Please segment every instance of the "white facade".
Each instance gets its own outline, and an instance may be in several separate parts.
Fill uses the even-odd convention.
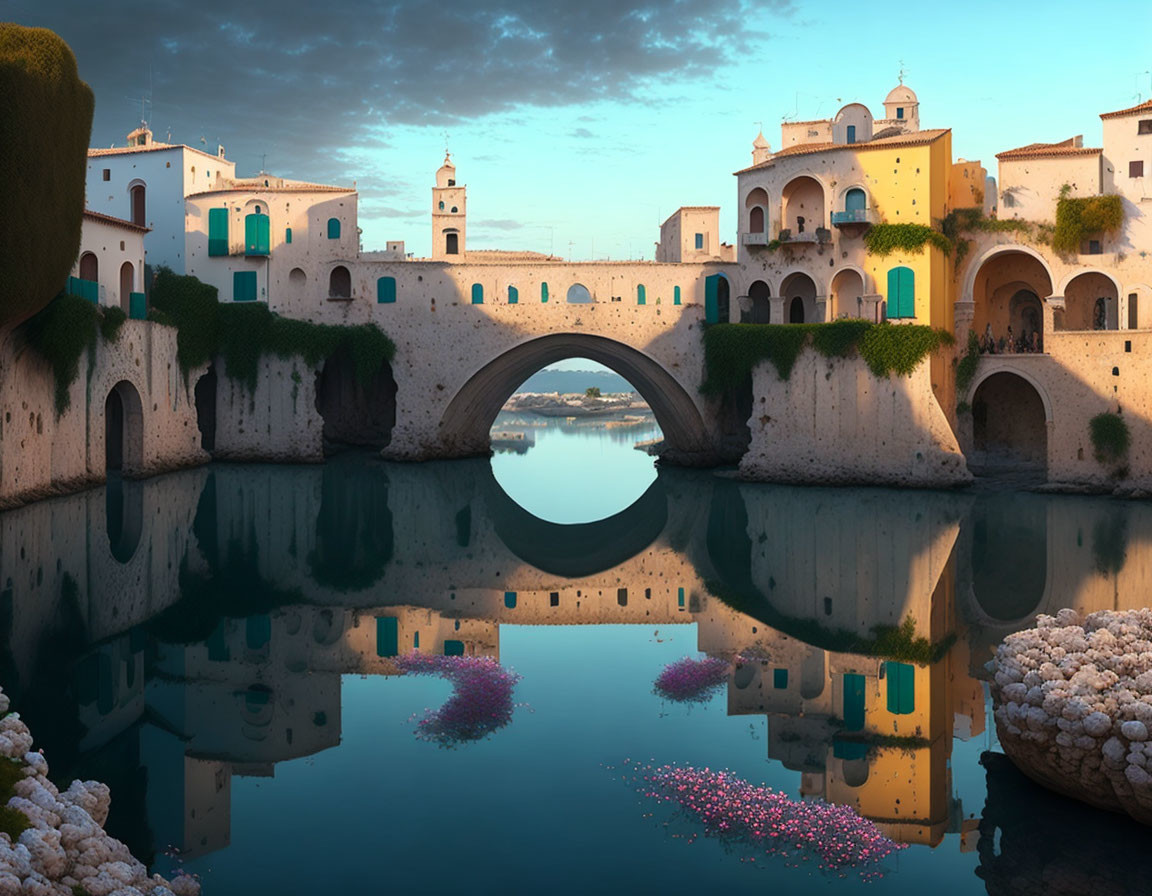
[[[681,207],[661,225],[660,240],[656,248],[655,261],[669,263],[688,263],[720,260],[735,261],[735,250],[733,246],[721,242],[719,231],[719,206],[703,207]]]
[[[128,314],[130,310],[130,293],[143,293],[144,242],[147,230],[130,222],[85,210],[82,221],[80,251],[71,273],[72,277],[95,281],[98,285],[98,301],[100,305],[121,307]],[[96,276],[92,278],[93,268]]]

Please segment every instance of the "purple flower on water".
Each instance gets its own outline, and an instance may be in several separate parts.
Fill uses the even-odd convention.
[[[482,740],[510,722],[514,708],[512,694],[520,676],[504,668],[495,660],[489,657],[435,656],[413,653],[395,659],[396,666],[404,673],[442,676],[453,683],[455,689],[448,701],[438,710],[429,710],[417,724],[416,737],[450,748],[462,742]]]
[[[888,839],[872,821],[862,817],[848,807],[817,801],[796,801],[763,785],[755,785],[725,770],[669,765],[630,765],[633,786],[645,797],[672,806],[683,817],[703,827],[707,835],[719,838],[729,847],[757,855],[783,856],[788,864],[798,864],[813,858],[821,870],[843,873],[855,870],[863,879],[878,876],[880,861],[906,846]]]
[[[679,702],[704,702],[709,699],[712,693],[727,681],[729,667],[729,663],[722,659],[711,657],[700,659],[688,657],[667,665],[656,680],[654,686],[655,693],[664,698]]]

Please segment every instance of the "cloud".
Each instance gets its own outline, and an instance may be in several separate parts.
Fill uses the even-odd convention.
[[[594,138],[596,135],[588,129],[580,126],[569,133],[570,137],[583,139]]]
[[[525,225],[522,222],[510,219],[484,219],[470,222],[470,227],[474,230],[478,229],[487,230],[510,231],[522,229]]]

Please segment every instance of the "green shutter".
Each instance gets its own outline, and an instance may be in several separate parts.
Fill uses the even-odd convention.
[[[255,213],[245,216],[245,254],[249,256],[265,256],[270,254],[270,217],[264,214]]]
[[[444,642],[444,656],[464,656],[464,643],[459,640],[452,640],[446,639]]]
[[[209,256],[227,256],[229,252],[228,223],[229,217],[227,208],[210,208],[209,213],[209,237],[208,252]]]
[[[683,609],[685,606],[685,589],[681,586],[678,590],[678,608]]]
[[[340,239],[341,225],[339,219],[335,218],[330,218],[327,222],[327,235],[328,239]]]
[[[146,298],[145,293],[130,292],[129,313],[129,318],[136,320],[141,320],[146,319],[147,315]]]
[[[866,204],[866,196],[863,190],[857,188],[853,188],[847,192],[845,199],[845,211],[864,211]]]
[[[97,281],[76,279],[77,289],[76,294],[94,304],[98,304],[99,300],[99,285]]]
[[[518,291],[516,287],[510,285],[508,288],[508,304],[518,304]]]
[[[719,321],[718,289],[719,275],[713,275],[706,278],[705,283],[705,323],[715,323]]]
[[[845,673],[843,677],[843,716],[845,729],[849,731],[858,731],[863,729],[865,718],[865,679],[863,675],[852,673]]]
[[[290,227],[285,229],[285,244],[292,244],[292,230]]]
[[[471,288],[471,304],[483,304],[483,288],[482,284],[474,283]]]
[[[909,664],[889,661],[885,663],[885,674],[887,686],[887,710],[894,714],[909,714],[914,711],[915,703],[914,683],[915,679],[915,667]]]
[[[898,267],[888,270],[888,317],[893,318],[911,318],[915,316],[914,273],[909,267]]]
[[[773,671],[773,684],[775,689],[786,689],[788,685],[788,668],[775,668]]]
[[[419,631],[415,631],[413,635],[413,649],[419,649],[420,643]]]
[[[517,592],[511,591],[506,591],[504,597],[505,608],[514,609],[517,603]]]
[[[238,302],[247,301],[255,301],[257,294],[257,273],[253,271],[236,271],[233,276],[233,300]]]
[[[637,301],[638,305],[646,305],[646,292],[645,287],[642,283],[637,286]]]
[[[396,279],[393,277],[380,277],[377,281],[377,303],[382,304],[395,303],[396,299]]]
[[[548,285],[546,282],[541,282],[541,303],[547,303],[549,298]]]
[[[391,657],[398,655],[398,620],[394,617],[377,617],[377,642],[376,649],[378,657]]]
[[[681,305],[681,286],[674,286],[674,305]]]

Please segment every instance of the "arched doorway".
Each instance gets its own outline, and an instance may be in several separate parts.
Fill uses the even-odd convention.
[[[863,306],[864,284],[862,276],[858,271],[851,269],[843,269],[834,276],[831,285],[831,298],[830,319],[845,318],[863,318]]]
[[[787,276],[781,285],[780,293],[787,303],[788,323],[802,323],[816,320],[816,285],[810,276],[800,271]]]
[[[86,252],[81,255],[79,263],[79,279],[89,281],[94,283],[98,283],[98,260],[96,255],[91,252]]]
[[[136,387],[127,380],[122,380],[114,386],[107,396],[105,404],[105,449],[106,471],[132,475],[142,473],[143,463],[143,416],[142,403]]]
[[[814,178],[806,175],[794,178],[785,185],[782,192],[782,220],[781,227],[790,231],[790,235],[793,240],[803,237],[813,238],[817,229],[826,227],[825,217],[824,187]]]
[[[136,183],[129,188],[130,197],[131,219],[132,223],[139,226],[147,226],[146,221],[146,200],[145,185],[142,183]]]
[[[797,324],[805,322],[804,300],[799,297],[795,297],[790,301],[789,318],[789,323]]]
[[[726,277],[722,274],[716,274],[705,277],[705,322],[710,323],[730,323],[730,285]]]
[[[134,268],[131,262],[126,261],[121,265],[119,278],[120,284],[119,305],[126,314],[130,314],[130,303],[134,280]]]
[[[329,298],[338,299],[346,299],[351,298],[351,279],[349,269],[342,265],[338,265],[331,270],[330,277]]]
[[[577,333],[557,333],[524,342],[510,349],[483,367],[466,382],[447,406],[440,423],[440,440],[454,455],[487,453],[490,448],[489,431],[499,411],[517,388],[534,373],[556,362],[571,358],[585,358],[607,367],[627,380],[648,403],[664,435],[666,450],[662,456],[685,465],[710,464],[715,457],[711,436],[692,397],[675,378],[651,357],[622,343],[604,337]]]
[[[977,267],[972,281],[973,327],[985,351],[1014,352],[1022,347],[1024,328],[1028,328],[1027,347],[1031,350],[1033,343],[1032,334],[1039,328],[1035,341],[1036,346],[1042,348],[1045,335],[1043,331],[1042,300],[1052,294],[1053,282],[1047,266],[1037,255],[1020,250],[1010,249],[989,256]]]
[[[749,297],[751,302],[750,323],[766,324],[771,322],[770,286],[765,282],[757,279],[749,288]]]
[[[1014,373],[1002,371],[989,376],[979,384],[973,396],[972,407],[974,452],[969,464],[978,472],[1024,470],[1044,474],[1047,468],[1047,415],[1044,402],[1036,388],[1029,381]]]
[[[1096,330],[1119,330],[1119,292],[1114,281],[1105,274],[1098,272],[1086,272],[1071,279],[1064,289],[1065,307],[1061,329],[1077,331]]]

